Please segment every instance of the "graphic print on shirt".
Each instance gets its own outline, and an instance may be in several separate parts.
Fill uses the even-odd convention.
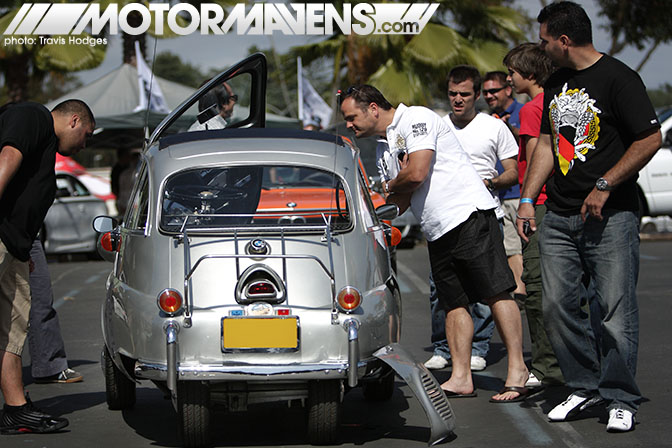
[[[576,161],[585,162],[587,153],[595,148],[595,143],[599,137],[600,125],[599,115],[602,111],[594,105],[596,100],[590,98],[583,88],[569,90],[566,83],[561,92],[553,97],[549,105],[549,112],[554,136],[554,149],[562,174],[566,175],[573,167]]]

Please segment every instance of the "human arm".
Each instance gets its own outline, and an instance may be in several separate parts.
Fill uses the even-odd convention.
[[[434,151],[430,149],[418,150],[404,156],[400,163],[400,172],[396,177],[388,182],[387,188],[390,193],[411,193],[422,185],[429,173],[434,155]]]
[[[553,156],[549,134],[541,134],[533,151],[533,156],[527,154],[528,165],[521,193],[521,198],[527,198],[536,199],[551,173],[553,169]],[[521,202],[518,209],[516,221],[516,225],[518,233],[525,242],[529,241],[528,237],[524,234],[523,227],[524,222],[529,221],[531,231],[536,231],[534,203],[529,203]]]
[[[3,196],[7,186],[20,167],[23,157],[22,153],[16,148],[7,144],[0,151],[0,199]]]
[[[517,161],[515,157],[499,160],[504,170],[499,176],[489,179],[492,183],[493,189],[498,190],[505,189],[514,185],[518,182],[518,170]],[[484,179],[485,187],[489,187],[488,179]]]
[[[662,145],[662,135],[659,127],[645,132],[639,135],[626,151],[622,158],[609,170],[602,177],[607,180],[609,187],[614,188],[640,171],[651,159]],[[581,215],[584,222],[587,214],[602,221],[602,209],[610,195],[610,191],[601,191],[594,187],[585,200],[581,208]]]

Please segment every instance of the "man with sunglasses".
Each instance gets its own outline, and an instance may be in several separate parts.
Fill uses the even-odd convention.
[[[520,127],[519,112],[523,105],[512,96],[513,90],[507,81],[507,74],[502,71],[492,71],[485,74],[483,84],[483,92],[484,98],[494,116],[503,120],[509,125],[516,138],[518,137],[518,130]]]
[[[399,205],[402,212],[409,207],[420,223],[427,240],[432,275],[436,285],[440,305],[446,312],[445,327],[453,364],[451,377],[440,386],[449,398],[476,397],[470,366],[471,349],[474,326],[468,307],[470,303],[482,302],[489,305],[508,353],[508,372],[504,389],[490,399],[498,403],[516,401],[529,392],[523,386],[529,376],[523,360],[521,317],[517,306],[508,292],[516,287],[507,263],[498,222],[494,212],[496,203],[448,124],[439,116],[428,108],[399,104],[395,109],[375,87],[360,85],[348,89],[340,106],[347,126],[358,137],[379,136],[379,150],[382,155],[379,165],[387,194],[387,201]]]

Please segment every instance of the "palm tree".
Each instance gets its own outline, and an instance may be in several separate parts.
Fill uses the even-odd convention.
[[[14,42],[4,39],[0,40],[0,69],[5,81],[7,100],[12,101],[21,101],[27,99],[27,91],[30,78],[44,77],[48,72],[63,73],[88,69],[96,67],[104,60],[106,47],[102,44],[92,45],[83,45],[71,44],[65,35],[62,42],[44,42],[34,35],[22,36],[35,39],[35,44]],[[5,31],[16,15],[22,2],[14,0],[11,5],[3,10],[4,14],[0,19],[0,29]],[[87,33],[76,37],[88,37]]]
[[[525,32],[530,26],[530,20],[523,13],[508,7],[502,6],[503,0],[439,0],[440,6],[432,20],[419,35],[373,35],[365,36],[336,34],[325,40],[317,43],[293,48],[294,54],[301,55],[306,64],[321,57],[334,57],[333,90],[337,90],[341,85],[341,75],[344,68],[347,84],[353,84],[367,82],[379,88],[392,103],[402,102],[429,105],[450,68],[457,64],[471,64],[483,72],[503,68],[501,62],[511,43],[525,40]]]

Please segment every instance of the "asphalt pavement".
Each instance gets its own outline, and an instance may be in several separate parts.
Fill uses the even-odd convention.
[[[638,290],[641,322],[638,382],[645,398],[637,417],[639,422],[634,431],[623,434],[605,433],[606,415],[605,408],[595,408],[571,422],[549,424],[545,414],[568,395],[567,388],[557,387],[517,404],[492,404],[487,401],[502,386],[506,368],[505,351],[497,335],[493,338],[486,371],[473,374],[479,397],[450,401],[458,423],[453,438],[441,445],[448,447],[526,447],[539,446],[562,447],[672,447],[672,431],[668,423],[672,393],[666,375],[672,366],[668,344],[672,314],[671,299],[672,241],[642,240],[641,264]],[[100,360],[102,345],[100,325],[100,306],[104,296],[105,280],[112,264],[75,258],[71,261],[49,263],[58,311],[71,367],[84,374],[84,382],[71,384],[34,384],[30,374],[28,348],[24,353],[24,380],[33,402],[46,411],[68,417],[71,425],[60,434],[0,436],[0,447],[127,447],[179,447],[176,416],[169,401],[150,383],[142,383],[137,389],[137,403],[134,409],[121,412],[107,410]],[[366,401],[358,388],[350,391],[344,399],[340,446],[403,447],[424,447],[429,437],[428,421],[409,388],[397,377],[395,392],[389,402],[375,403]],[[214,447],[306,447],[304,415],[301,408],[278,405],[261,405],[239,414],[215,413]],[[402,344],[421,362],[431,357],[428,294],[428,266],[426,246],[420,245],[413,249],[399,251],[399,276],[403,298]],[[449,377],[449,369],[435,371],[436,378],[442,382]],[[525,357],[529,360],[529,337],[525,334]]]

